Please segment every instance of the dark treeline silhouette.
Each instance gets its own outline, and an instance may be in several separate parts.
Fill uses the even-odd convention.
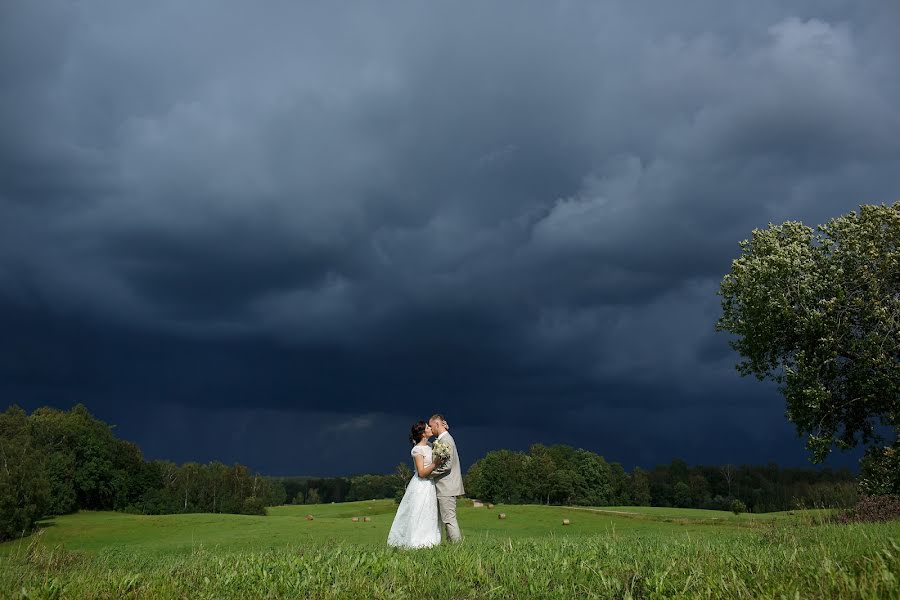
[[[492,451],[473,465],[466,474],[465,485],[468,495],[492,502],[600,506],[661,506],[731,510],[737,505],[754,512],[767,512],[793,509],[799,507],[849,507],[856,501],[855,475],[848,470],[797,468],[780,468],[774,464],[759,466],[746,465],[702,466],[689,467],[684,461],[677,459],[666,465],[660,465],[648,470],[636,468],[629,474],[617,462],[609,463],[602,457],[592,452],[563,445],[547,446],[535,444],[526,453],[503,450]]]
[[[285,477],[271,478],[274,484],[283,488],[289,503],[296,504],[315,504],[337,502],[348,502],[375,499],[400,498],[412,474],[411,467],[401,463],[393,474],[388,475],[370,474],[347,477]]]

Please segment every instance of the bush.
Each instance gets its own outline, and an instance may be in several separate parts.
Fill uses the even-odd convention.
[[[890,494],[891,495],[900,495],[900,443],[893,446],[878,448],[870,448],[860,462],[859,490],[861,494],[871,496]]]
[[[179,512],[179,507],[176,499],[162,489],[149,489],[144,494],[140,503],[136,505],[138,512],[149,515],[173,514]]]
[[[735,515],[748,511],[746,505],[740,499],[736,499],[731,502],[730,509]]]
[[[882,495],[878,496],[861,496],[859,500],[855,506],[841,515],[840,520],[844,522],[876,522],[883,521],[900,520],[900,496],[896,495]]]
[[[241,512],[242,514],[253,515],[259,515],[264,516],[268,514],[266,508],[262,499],[256,496],[249,496],[244,500]]]

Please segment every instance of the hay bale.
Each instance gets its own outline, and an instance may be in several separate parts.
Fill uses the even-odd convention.
[[[370,522],[371,520],[372,519],[368,516],[367,516],[365,517],[364,518],[364,522]]]
[[[473,508],[480,508],[484,506],[485,505],[481,502],[476,500],[473,500],[472,503]]]
[[[494,508],[494,504],[490,503],[489,503],[485,506],[489,509],[490,509]]]
[[[310,521],[314,520],[314,518],[311,514],[307,514],[305,517],[305,520]]]
[[[502,519],[500,520],[506,519],[506,514],[504,513],[499,513],[498,515],[498,519]]]
[[[352,522],[358,522],[359,520],[359,518],[357,517],[352,517]]]
[[[570,525],[570,520],[568,519],[563,519],[562,523],[565,527],[566,526]]]

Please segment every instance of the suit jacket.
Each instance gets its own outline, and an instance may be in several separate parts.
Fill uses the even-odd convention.
[[[455,442],[450,433],[448,432],[441,439],[441,441],[448,444],[452,450],[452,454],[449,463],[449,469],[443,465],[438,469],[434,470],[437,474],[433,476],[436,486],[437,496],[441,497],[450,496],[461,496],[465,494],[463,483],[459,456]]]

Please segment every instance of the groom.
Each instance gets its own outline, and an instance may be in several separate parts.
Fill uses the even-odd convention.
[[[456,498],[465,494],[462,477],[459,457],[455,443],[448,430],[448,426],[442,414],[434,414],[429,420],[429,424],[439,440],[449,445],[452,451],[452,455],[448,464],[437,467],[432,476],[435,481],[440,519],[446,529],[447,538],[452,542],[460,541],[462,537],[457,521],[456,512]]]

